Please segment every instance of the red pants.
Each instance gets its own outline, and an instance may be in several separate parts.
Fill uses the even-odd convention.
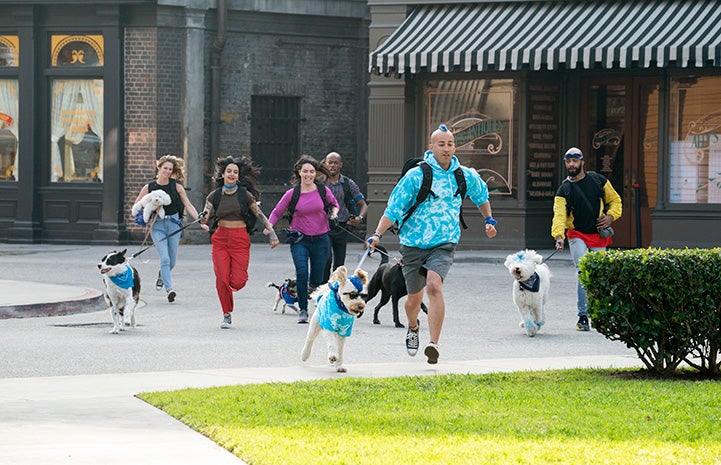
[[[246,228],[227,228],[219,226],[211,237],[213,266],[216,279],[216,289],[221,305],[223,313],[231,313],[234,308],[233,292],[242,289],[248,281],[248,270],[250,254],[250,239]]]

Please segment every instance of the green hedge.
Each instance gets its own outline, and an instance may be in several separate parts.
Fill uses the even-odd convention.
[[[672,373],[683,362],[700,371],[715,375],[719,375],[721,342],[721,248],[707,249],[655,249],[614,250],[587,253],[579,262],[580,273],[579,280],[587,289],[589,314],[594,328],[609,339],[621,341],[634,350],[650,371],[661,373]]]

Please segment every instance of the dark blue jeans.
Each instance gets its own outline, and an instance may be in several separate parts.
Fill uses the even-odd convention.
[[[327,234],[323,234],[316,236],[304,236],[302,240],[296,244],[291,244],[290,249],[296,272],[298,302],[300,309],[307,312],[308,306],[308,287],[314,288],[323,283],[323,275],[326,263],[330,254],[330,242]]]

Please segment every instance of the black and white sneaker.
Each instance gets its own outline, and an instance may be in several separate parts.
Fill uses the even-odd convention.
[[[232,321],[231,317],[231,313],[224,313],[223,321],[221,325],[221,329],[229,329],[231,326]]]
[[[435,364],[438,362],[439,354],[438,346],[435,342],[431,342],[425,347],[424,354],[426,355],[428,364]]]
[[[587,316],[580,316],[576,326],[576,330],[579,331],[590,331],[590,326],[589,321]]]
[[[417,354],[419,346],[419,331],[420,325],[418,319],[417,322],[416,329],[414,330],[410,328],[410,323],[406,336],[406,347],[407,351],[410,356],[414,356]]]
[[[169,303],[173,303],[175,300],[176,296],[176,292],[173,290],[169,290],[167,294],[167,299]]]
[[[164,283],[161,276],[161,272],[159,270],[157,279],[155,285],[156,292],[162,290]]]

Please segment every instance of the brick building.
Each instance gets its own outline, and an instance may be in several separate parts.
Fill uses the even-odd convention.
[[[140,240],[143,231],[132,223],[129,212],[137,193],[155,174],[155,159],[168,152],[183,157],[187,168],[186,186],[193,204],[200,207],[209,188],[215,158],[227,155],[249,155],[262,167],[263,208],[267,213],[287,187],[291,165],[302,152],[320,158],[332,150],[344,155],[346,173],[365,185],[367,166],[367,104],[368,8],[366,0],[243,1],[227,0],[14,0],[0,0],[0,161],[0,241],[64,243],[124,243]],[[203,234],[190,234],[191,240],[207,240]]]

